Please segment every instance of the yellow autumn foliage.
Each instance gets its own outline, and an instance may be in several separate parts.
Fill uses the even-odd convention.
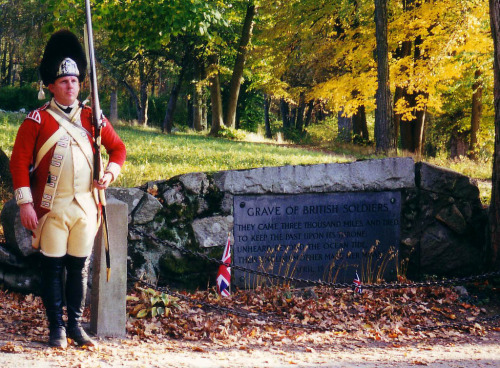
[[[357,2],[298,0],[282,1],[262,0],[260,14],[262,21],[256,27],[255,47],[253,55],[253,72],[268,76],[260,82],[260,87],[271,93],[276,90],[276,95],[297,103],[299,92],[306,92],[307,99],[321,99],[332,111],[342,111],[349,116],[355,113],[360,106],[365,106],[367,112],[375,110],[375,95],[377,87],[377,64],[375,59],[375,26],[373,18],[374,1],[362,0]],[[405,120],[412,119],[416,111],[425,109],[435,114],[442,114],[446,96],[456,89],[457,84],[470,83],[476,70],[481,70],[486,89],[492,80],[491,60],[493,47],[489,27],[488,0],[449,0],[419,1],[404,10],[402,1],[389,1],[388,37],[391,89],[393,94],[397,86],[403,88],[409,93],[417,94],[415,105],[401,99],[395,103],[394,110]],[[412,42],[411,51],[408,56],[398,57],[397,49],[405,43]],[[472,94],[471,90],[461,89],[466,93]]]

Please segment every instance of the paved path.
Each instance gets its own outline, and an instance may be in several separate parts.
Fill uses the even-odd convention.
[[[320,334],[307,335],[300,341],[260,341],[250,344],[223,341],[192,342],[166,339],[156,342],[145,342],[132,339],[101,339],[99,349],[92,351],[70,347],[66,350],[47,349],[42,341],[25,341],[21,338],[9,342],[5,337],[0,337],[0,367],[13,368],[78,367],[159,367],[206,368],[233,367],[243,368],[258,367],[266,368],[291,367],[388,367],[395,368],[412,366],[472,368],[481,367],[500,367],[500,332],[491,331],[484,336],[475,336],[457,333],[444,339],[440,338],[424,338],[417,341],[395,342],[378,342],[346,337],[324,339]]]

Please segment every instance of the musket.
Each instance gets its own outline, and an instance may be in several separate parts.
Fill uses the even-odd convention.
[[[85,37],[85,45],[88,62],[88,71],[90,82],[91,103],[92,115],[92,125],[94,129],[94,162],[93,179],[99,181],[103,176],[103,167],[101,153],[101,130],[104,125],[104,121],[102,112],[100,108],[98,92],[96,69],[93,38],[92,24],[90,2],[89,0],[85,0],[86,18],[86,23],[84,31]],[[102,228],[105,245],[105,252],[107,272],[107,281],[109,281],[111,269],[110,260],[108,225],[106,211],[106,200],[104,190],[99,190],[99,200],[101,205],[102,223]]]

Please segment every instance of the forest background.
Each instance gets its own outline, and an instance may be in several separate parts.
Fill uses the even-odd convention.
[[[377,81],[377,60],[373,1],[357,0],[306,1],[190,0],[157,1],[149,0],[101,0],[93,2],[93,17],[100,74],[100,94],[105,111],[110,118],[158,128],[167,133],[177,130],[209,131],[213,135],[238,137],[239,131],[260,132],[270,138],[279,136],[296,143],[319,144],[329,147],[373,147]],[[460,158],[467,157],[490,166],[493,153],[494,127],[493,91],[493,44],[489,23],[488,2],[484,0],[446,0],[432,1],[399,0],[387,2],[389,80],[398,150],[419,156]],[[82,36],[84,16],[84,1],[24,0],[0,0],[0,108],[6,110],[31,109],[41,105],[36,99],[39,78],[37,70],[47,38],[56,29],[67,28]]]

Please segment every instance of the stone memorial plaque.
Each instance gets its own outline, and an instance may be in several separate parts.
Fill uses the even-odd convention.
[[[401,192],[357,192],[289,195],[255,195],[234,197],[234,231],[233,264],[248,268],[286,276],[315,280],[334,282],[352,282],[357,272],[364,279],[367,272],[383,274],[386,280],[395,278],[395,261],[394,252],[398,251],[400,236]],[[266,282],[264,277],[233,269],[234,278],[233,282],[239,287],[253,288]],[[266,280],[277,285],[278,280]]]

